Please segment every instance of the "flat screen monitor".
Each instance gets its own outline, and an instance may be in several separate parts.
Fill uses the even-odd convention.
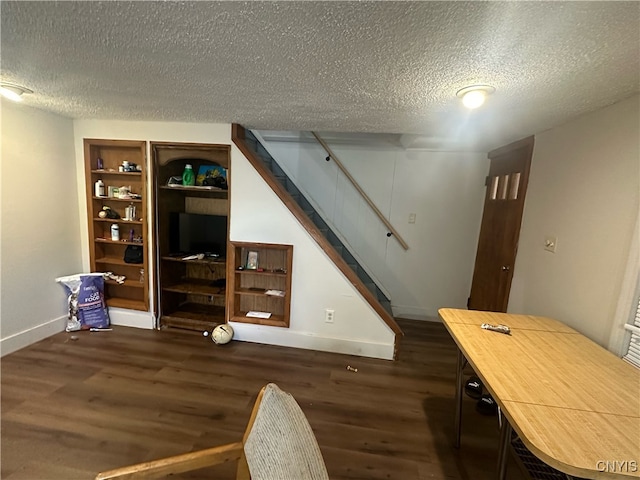
[[[202,253],[206,255],[226,258],[227,236],[227,216],[181,213],[173,212],[170,216],[170,232],[169,239],[170,253],[175,254],[197,254]]]

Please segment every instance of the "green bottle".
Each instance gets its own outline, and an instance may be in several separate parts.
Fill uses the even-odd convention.
[[[182,177],[182,180],[183,186],[194,186],[195,184],[195,176],[191,164],[186,164],[185,167]]]

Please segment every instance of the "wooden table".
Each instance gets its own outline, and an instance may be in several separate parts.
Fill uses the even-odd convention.
[[[463,369],[467,361],[496,401],[506,421],[502,424],[498,466],[498,479],[506,479],[506,459],[512,428],[517,433],[527,448],[540,459],[552,467],[572,476],[591,479],[640,478],[640,371],[566,325],[546,317],[451,309],[439,309],[440,316],[459,348],[456,393],[455,445],[460,446]],[[482,323],[508,325],[511,330],[511,335],[480,329]]]

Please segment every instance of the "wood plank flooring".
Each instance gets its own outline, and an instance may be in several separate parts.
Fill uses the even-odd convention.
[[[475,400],[464,398],[462,449],[452,448],[456,349],[444,327],[439,323],[398,320],[405,334],[400,347],[398,361],[389,361],[241,342],[218,346],[196,332],[176,330],[153,331],[114,326],[113,332],[77,332],[78,340],[71,340],[71,334],[61,333],[1,359],[1,478],[7,480],[89,479],[107,469],[240,440],[257,393],[269,381],[292,393],[306,414],[318,440],[332,479],[427,479],[494,480],[496,467],[498,434],[497,417],[484,417],[475,412]],[[173,477],[231,479],[234,475],[234,465],[226,465]],[[509,466],[509,480],[522,480],[523,476],[513,461]],[[357,373],[347,370],[347,364],[358,369]]]

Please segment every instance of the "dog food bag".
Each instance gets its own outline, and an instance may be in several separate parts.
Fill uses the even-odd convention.
[[[104,295],[104,279],[102,273],[95,273],[91,274],[78,274],[65,277],[60,277],[55,280],[62,284],[68,296],[68,303],[69,313],[67,323],[66,332],[75,331],[83,329],[96,328],[107,328],[109,325],[109,317]]]

